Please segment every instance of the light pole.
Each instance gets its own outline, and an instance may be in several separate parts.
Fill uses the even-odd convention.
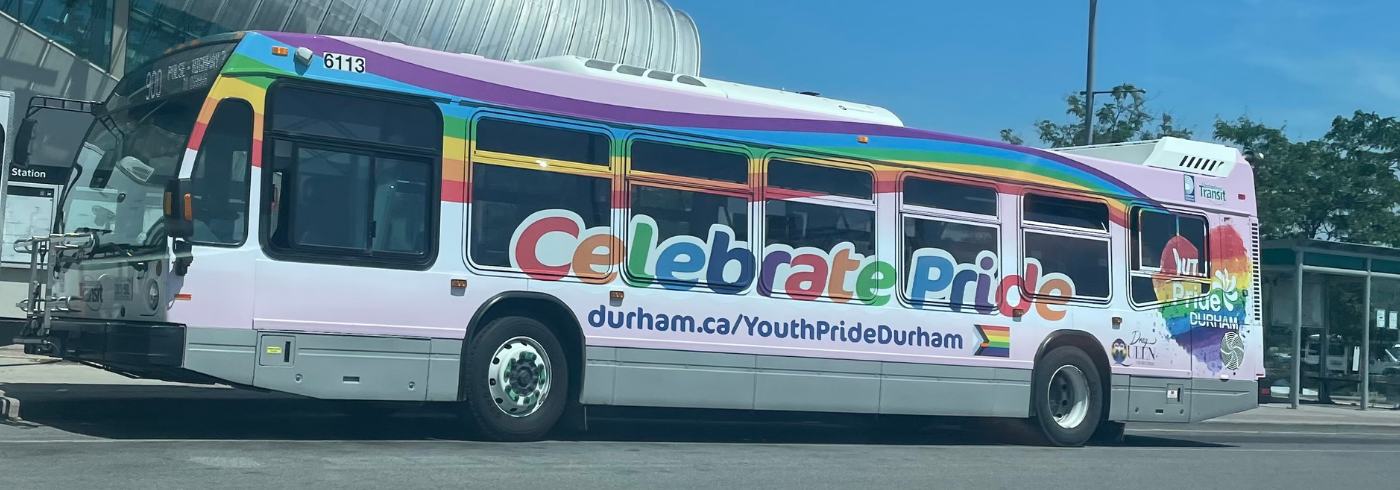
[[[1086,107],[1085,124],[1086,144],[1092,145],[1094,140],[1093,127],[1094,73],[1095,51],[1095,32],[1097,0],[1089,0],[1089,7],[1088,45],[1085,102]]]

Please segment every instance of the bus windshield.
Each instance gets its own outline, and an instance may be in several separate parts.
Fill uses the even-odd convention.
[[[62,232],[96,231],[102,234],[102,242],[124,245],[160,245],[162,235],[156,232],[162,216],[162,195],[167,182],[176,176],[185,146],[204,100],[204,94],[195,93],[133,107],[103,116],[105,121],[94,122],[85,138],[74,168],[75,181],[63,205]]]
[[[64,199],[59,229],[63,232],[95,232],[101,235],[101,243],[126,247],[163,246],[165,235],[162,228],[163,192],[168,182],[177,176],[189,138],[213,81],[235,44],[226,43],[208,45],[175,53],[127,73],[105,105],[105,110],[87,132],[73,168],[71,187]]]

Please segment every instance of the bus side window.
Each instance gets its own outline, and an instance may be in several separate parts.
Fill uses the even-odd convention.
[[[240,245],[247,236],[250,162],[252,148],[253,110],[248,102],[236,99],[225,99],[219,103],[204,134],[192,174],[192,186],[196,197],[193,210],[194,230],[192,242],[210,245]]]
[[[471,204],[467,252],[471,263],[477,266],[509,268],[554,276],[577,275],[575,270],[533,270],[530,264],[558,263],[557,258],[574,252],[557,241],[540,240],[533,249],[528,246],[512,247],[514,238],[528,226],[527,220],[551,217],[578,220],[581,231],[611,226],[612,198],[612,175],[609,152],[610,138],[602,133],[495,118],[482,118],[475,123],[476,150],[471,163]],[[609,273],[584,275],[599,279],[606,278]]]
[[[810,247],[840,257],[842,261],[862,262],[876,254],[875,213],[872,173],[868,171],[771,159],[768,165],[768,179],[765,200],[765,226],[764,259],[785,248],[794,252],[793,257],[812,257],[797,250]],[[852,299],[871,300],[875,298],[857,297],[860,288],[849,289],[849,281],[826,281],[808,280],[790,272],[799,268],[770,269],[765,266],[761,271],[761,293],[807,300],[825,297],[841,302]]]
[[[1130,286],[1133,302],[1140,305],[1183,299],[1201,294],[1206,286],[1208,265],[1206,220],[1202,217],[1172,213],[1162,209],[1133,208],[1131,214],[1131,277]]]
[[[266,251],[275,258],[347,265],[400,268],[429,267],[435,258],[439,195],[442,118],[435,105],[422,99],[393,97],[378,93],[320,89],[299,84],[275,85],[270,91],[266,143],[272,145],[271,161],[264,163],[263,211],[267,241]]]
[[[958,272],[946,282],[941,276],[944,269],[960,271],[971,269],[995,276],[1000,269],[999,251],[1000,245],[995,188],[914,177],[909,177],[903,181],[901,214],[903,230],[902,255],[903,293],[913,306],[920,307],[927,303],[952,305],[956,311],[976,304],[977,275]],[[959,273],[968,278],[961,280],[954,278]],[[991,296],[992,305],[996,306],[996,295]]]
[[[1021,272],[1028,275],[1031,264],[1039,264],[1040,286],[1027,285],[1027,289],[1038,287],[1060,290],[1053,296],[1092,300],[1107,300],[1111,295],[1110,264],[1109,211],[1105,202],[1071,199],[1028,193],[1023,200],[1023,239],[1024,259]],[[1036,294],[1046,294],[1050,291],[1036,290]],[[1054,286],[1063,284],[1069,292]]]
[[[751,285],[755,276],[755,259],[748,235],[750,197],[748,156],[742,153],[644,140],[631,142],[629,184],[631,229],[637,230],[632,247],[647,247],[656,244],[688,242],[677,247],[695,252],[695,244],[707,244],[728,252],[722,257],[710,257],[714,261],[722,261],[726,266],[679,272],[657,263],[627,262],[627,274],[634,284],[658,283],[668,288],[686,289],[703,284],[713,291],[730,294],[742,292]]]

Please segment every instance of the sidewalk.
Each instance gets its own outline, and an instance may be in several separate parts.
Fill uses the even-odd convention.
[[[1141,431],[1201,431],[1278,433],[1283,432],[1369,435],[1400,435],[1400,410],[1379,409],[1375,408],[1363,412],[1354,406],[1322,405],[1302,405],[1297,409],[1290,409],[1286,403],[1261,404],[1257,409],[1190,424],[1150,423],[1130,423],[1127,429]]]
[[[81,412],[102,410],[89,401],[112,401],[167,400],[193,403],[215,401],[222,403],[236,402],[245,409],[259,411],[285,408],[283,402],[298,404],[315,403],[314,400],[284,394],[255,392],[220,386],[183,384],[151,380],[133,379],[77,363],[59,362],[47,357],[26,355],[19,346],[0,346],[0,419],[19,416],[18,404],[65,406],[65,413],[81,408]],[[1155,423],[1129,423],[1128,430],[1140,432],[1162,431],[1279,432],[1384,435],[1400,435],[1400,410],[1374,409],[1362,412],[1354,407],[1319,405],[1304,405],[1294,411],[1285,404],[1265,404],[1256,409],[1193,424]]]

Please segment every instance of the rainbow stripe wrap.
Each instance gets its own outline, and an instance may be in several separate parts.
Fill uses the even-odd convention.
[[[476,112],[473,106],[493,106],[618,124],[614,138],[636,130],[674,131],[728,140],[873,161],[877,193],[895,193],[902,173],[908,167],[1009,180],[1076,191],[1087,191],[1108,197],[1114,222],[1124,224],[1128,207],[1134,203],[1157,203],[1143,192],[1100,169],[1050,152],[910,128],[826,119],[805,112],[719,100],[703,95],[678,96],[673,92],[644,85],[618,92],[615,82],[542,69],[538,77],[521,77],[522,67],[446,53],[368,40],[282,33],[249,33],[229,60],[210,98],[238,96],[261,102],[260,95],[275,77],[299,77],[402,92],[458,101],[438,104],[444,115],[444,201],[471,202],[464,187],[466,154],[472,147],[468,124]],[[317,59],[307,67],[296,67],[292,57],[271,55],[273,46],[307,47],[317,53],[332,52],[367,58],[369,70],[361,74],[325,69]],[[857,143],[856,134],[870,137],[868,145]],[[201,124],[212,114],[202,114]],[[200,138],[191,138],[192,148]]]

